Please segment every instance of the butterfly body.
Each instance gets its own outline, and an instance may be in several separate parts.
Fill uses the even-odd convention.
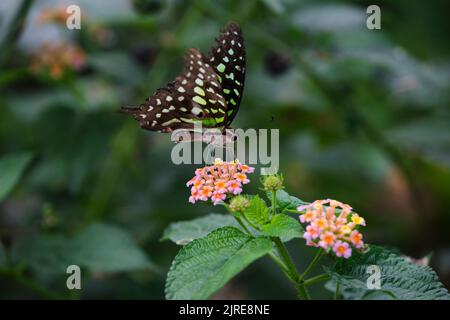
[[[245,48],[240,27],[234,23],[230,23],[217,39],[208,56],[204,56],[199,50],[191,48],[186,52],[183,72],[174,81],[159,89],[142,104],[136,107],[122,107],[121,112],[133,115],[143,129],[152,131],[169,132],[179,129],[193,130],[195,125],[201,123],[203,128],[218,128],[222,131],[229,127],[238,111],[243,92],[245,77]]]

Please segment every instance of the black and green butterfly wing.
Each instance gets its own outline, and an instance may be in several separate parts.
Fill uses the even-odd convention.
[[[193,129],[196,123],[201,123],[204,128],[225,128],[230,125],[238,110],[243,91],[245,72],[245,51],[242,34],[238,25],[233,23],[228,25],[217,40],[208,57],[203,56],[197,49],[189,49],[186,54],[183,71],[174,81],[159,89],[142,104],[136,107],[122,107],[121,112],[133,115],[143,129],[152,131],[165,132],[171,132],[178,129]]]
[[[159,89],[142,104],[137,107],[122,107],[121,112],[132,114],[136,120],[138,120],[142,128],[152,131],[167,132],[182,128],[187,129],[193,128],[196,122],[202,123],[203,127],[218,127],[224,121],[226,109],[226,102],[222,94],[221,87],[213,68],[208,62],[206,58],[196,49],[189,49],[185,55],[184,70],[176,79],[165,87]]]
[[[208,58],[218,76],[219,81],[221,85],[223,94],[227,103],[227,110],[225,127],[229,126],[238,112],[244,89],[246,62],[246,56],[244,40],[241,29],[237,23],[230,23],[222,32],[220,36],[216,38],[216,42],[214,46],[210,51]]]

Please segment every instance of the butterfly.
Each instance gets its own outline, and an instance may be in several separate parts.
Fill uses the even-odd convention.
[[[201,123],[203,128],[217,128],[224,132],[230,126],[238,111],[243,94],[246,62],[244,41],[241,29],[237,23],[229,23],[217,38],[208,55],[204,56],[199,50],[192,48],[187,50],[184,61],[184,67],[182,73],[164,87],[159,89],[142,104],[138,106],[127,106],[121,108],[121,112],[132,115],[143,129],[160,132],[172,132],[178,129],[194,130],[195,124]]]

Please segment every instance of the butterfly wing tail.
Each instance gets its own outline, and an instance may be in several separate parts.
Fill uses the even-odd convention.
[[[120,108],[119,112],[125,114],[130,114],[135,116],[141,112],[140,109],[141,108],[130,106],[125,106]]]

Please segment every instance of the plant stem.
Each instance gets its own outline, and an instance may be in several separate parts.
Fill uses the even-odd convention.
[[[299,278],[299,274],[298,273],[295,265],[286,248],[282,242],[279,237],[271,237],[271,239],[274,243],[281,258],[284,262],[289,272],[290,278],[296,282],[298,282]]]
[[[276,215],[276,192],[274,189],[272,192],[272,217]]]
[[[302,282],[297,284],[297,291],[299,299],[304,300],[311,300],[310,296],[304,283],[303,284]]]
[[[312,270],[315,265],[320,259],[322,255],[323,251],[323,250],[321,247],[317,252],[315,256],[311,262],[307,267],[301,276],[300,275],[299,281],[303,281],[306,275]]]
[[[320,274],[322,275],[315,276],[310,278],[306,280],[304,280],[304,284],[305,286],[313,284],[317,282],[318,282],[329,279],[329,275],[325,274]]]
[[[334,300],[338,300],[339,299],[339,295],[340,287],[339,283],[336,284],[336,288],[333,298]]]
[[[27,16],[33,2],[33,0],[23,0],[18,9],[5,35],[2,43],[0,47],[0,67],[7,63],[6,62],[10,55],[13,47],[16,41],[19,37],[23,28]]]
[[[230,213],[244,230],[246,233],[252,236],[254,235],[251,232],[244,223],[241,218],[240,218],[236,216],[231,213]]]

